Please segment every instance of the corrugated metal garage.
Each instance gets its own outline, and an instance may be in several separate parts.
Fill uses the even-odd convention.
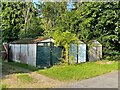
[[[59,62],[59,58],[61,58],[61,53],[62,49],[60,47],[56,47],[53,42],[55,41],[53,39],[45,38],[39,38],[37,39],[25,39],[16,41],[9,43],[9,60],[11,60],[17,62],[24,63],[32,66],[39,67],[47,67],[55,64]]]

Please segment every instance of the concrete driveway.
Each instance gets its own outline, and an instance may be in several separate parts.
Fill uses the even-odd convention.
[[[88,79],[79,81],[72,83],[62,86],[56,88],[118,88],[118,71],[114,71],[103,75]]]

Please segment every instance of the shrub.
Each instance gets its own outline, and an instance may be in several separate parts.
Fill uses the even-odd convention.
[[[105,59],[110,60],[120,60],[120,52],[113,50],[115,51],[110,51],[109,50],[108,55],[106,55]]]

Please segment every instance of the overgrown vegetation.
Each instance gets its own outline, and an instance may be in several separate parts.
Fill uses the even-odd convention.
[[[109,60],[100,62],[99,61],[95,62],[89,62],[76,65],[65,65],[55,66],[51,68],[37,71],[39,74],[42,74],[50,77],[56,79],[64,81],[75,80],[80,80],[93,77],[99,75],[110,72],[116,70],[118,70],[118,62],[112,61],[107,61]]]
[[[40,19],[37,12],[37,8],[36,10],[32,2],[2,2],[2,14],[1,12],[2,20],[2,41],[5,42],[9,42],[20,39],[20,38],[33,37],[31,38],[36,37],[41,35],[42,36],[43,31],[41,27],[40,26]]]
[[[120,2],[98,2],[94,3],[90,2],[84,2],[82,3],[78,2],[74,3],[75,8],[70,12],[66,10],[66,7],[63,7],[67,4],[65,2],[63,3],[54,3],[51,2],[43,4],[42,10],[44,11],[43,16],[44,17],[43,20],[44,20],[49,24],[46,26],[51,26],[49,31],[44,28],[44,30],[48,32],[44,34],[46,34],[55,37],[53,36],[56,32],[57,31],[61,31],[61,34],[66,32],[67,31],[71,32],[72,34],[76,34],[76,37],[80,40],[84,41],[87,45],[87,41],[95,39],[99,41],[103,46],[103,58],[106,58],[110,60],[116,60],[120,59],[120,51],[118,47],[120,46],[119,37],[120,32],[119,27],[120,18],[118,17],[120,13]],[[60,36],[58,41],[56,37],[55,40],[55,41],[60,42],[64,42],[65,40],[60,38],[62,38],[66,38],[61,35],[61,37]],[[68,41],[72,38],[67,38],[67,39]],[[59,44],[62,45],[62,43]]]

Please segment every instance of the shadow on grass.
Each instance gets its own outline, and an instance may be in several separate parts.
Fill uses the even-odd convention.
[[[2,62],[2,76],[0,76],[0,77],[4,78],[6,75],[14,74],[23,73],[28,73],[40,70],[45,69],[42,67],[43,68],[39,68],[31,66],[30,66],[26,64],[19,63],[15,62]],[[48,68],[50,68],[49,66]]]

